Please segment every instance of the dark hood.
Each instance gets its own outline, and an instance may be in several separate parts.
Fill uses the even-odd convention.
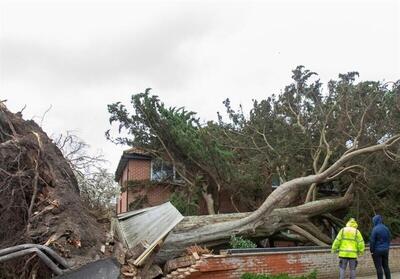
[[[375,215],[372,220],[373,221],[373,225],[375,226],[382,223],[382,216],[380,215]]]

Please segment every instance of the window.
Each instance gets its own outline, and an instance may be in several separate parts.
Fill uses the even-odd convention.
[[[162,181],[166,180],[175,181],[182,181],[182,179],[178,173],[176,171],[175,166],[168,162],[163,161],[159,159],[156,159],[151,161],[151,180],[154,181]]]
[[[163,161],[158,159],[156,159],[152,161],[151,175],[151,180],[155,181],[172,180],[174,177],[174,169],[172,164]]]

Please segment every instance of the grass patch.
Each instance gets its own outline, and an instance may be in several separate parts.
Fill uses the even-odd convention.
[[[314,271],[310,273],[311,274],[300,276],[291,276],[287,274],[270,275],[262,274],[246,273],[241,276],[241,279],[317,279],[317,273],[318,272]]]

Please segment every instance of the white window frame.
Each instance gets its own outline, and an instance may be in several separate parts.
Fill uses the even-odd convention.
[[[174,183],[176,181],[183,181],[183,179],[178,179],[176,178],[176,174],[177,174],[175,165],[172,165],[173,169],[173,179]],[[150,179],[151,181],[155,181],[153,175],[153,169],[154,159],[151,160],[150,175]],[[165,161],[161,160],[164,165]]]

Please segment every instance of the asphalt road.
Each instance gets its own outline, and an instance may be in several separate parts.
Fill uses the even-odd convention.
[[[57,277],[57,279],[118,279],[120,272],[120,267],[118,263],[115,259],[108,258],[108,259],[99,260],[88,264],[78,269],[66,274]]]

